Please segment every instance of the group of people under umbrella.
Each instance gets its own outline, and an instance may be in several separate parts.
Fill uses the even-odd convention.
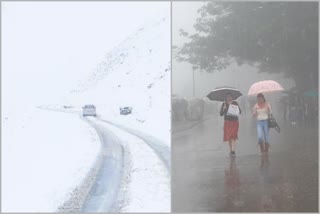
[[[257,99],[252,112],[257,121],[257,127],[258,143],[260,147],[261,154],[267,154],[270,146],[269,133],[269,128],[274,128],[280,133],[280,129],[275,119],[272,114],[272,109],[270,104],[265,98],[264,93],[270,93],[274,92],[283,91],[284,89],[280,84],[275,81],[271,80],[265,80],[253,84],[249,89],[248,96],[256,96]],[[224,128],[223,141],[229,143],[230,153],[231,156],[235,156],[235,146],[238,139],[239,117],[241,113],[241,109],[236,99],[243,95],[238,89],[231,87],[217,87],[206,96],[211,100],[223,102],[220,112],[220,116],[224,116]]]

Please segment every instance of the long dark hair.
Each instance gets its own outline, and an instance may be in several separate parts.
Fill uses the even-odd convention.
[[[257,96],[258,99],[259,97],[263,98],[264,102],[266,102],[266,100],[263,94],[261,93],[260,92]]]

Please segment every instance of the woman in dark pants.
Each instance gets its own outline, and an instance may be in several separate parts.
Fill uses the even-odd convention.
[[[226,94],[226,100],[221,107],[220,114],[220,116],[224,116],[224,135],[223,140],[224,142],[228,142],[230,150],[230,155],[235,155],[235,146],[236,142],[238,139],[238,134],[239,124],[238,115],[234,114],[230,114],[229,108],[231,104],[233,108],[235,105],[239,110],[239,115],[241,112],[241,110],[238,103],[237,102],[233,100],[233,97],[231,93]]]

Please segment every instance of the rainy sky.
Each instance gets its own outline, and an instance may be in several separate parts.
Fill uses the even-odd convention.
[[[54,103],[67,91],[76,86],[77,80],[86,77],[112,48],[140,27],[151,17],[159,17],[170,9],[170,4],[165,2],[135,2],[131,3],[127,2],[4,2],[2,6],[2,64],[2,80],[4,100],[17,102],[26,104],[35,102],[46,103]]]
[[[248,66],[244,66],[240,67],[236,65],[231,65],[228,69],[210,74],[196,70],[195,75],[195,97],[202,98],[206,96],[211,89],[220,86],[231,86],[239,88],[245,95],[252,83],[262,80],[273,79],[278,81],[286,88],[291,88],[293,85],[293,81],[282,77],[282,75],[276,75],[265,73],[258,73],[255,68]],[[195,23],[198,16],[197,10],[206,3],[203,2],[172,2],[172,22],[173,24],[172,29],[173,45],[180,46],[186,41],[179,35],[179,30],[182,29],[190,33],[194,32],[193,26]],[[188,98],[193,97],[193,80],[192,82],[193,72],[190,64],[173,60],[172,71],[172,93]]]

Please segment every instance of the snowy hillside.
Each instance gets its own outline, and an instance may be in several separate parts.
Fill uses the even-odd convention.
[[[104,57],[89,77],[79,82],[75,89],[70,92],[71,96],[68,102],[76,105],[93,104],[97,106],[97,111],[100,117],[128,125],[133,125],[137,128],[143,129],[151,134],[155,134],[169,145],[170,133],[170,47],[170,20],[167,16],[155,21],[149,21],[149,23],[139,29],[116,47]],[[123,116],[119,116],[119,108],[123,106],[131,106],[133,109],[133,115]]]
[[[2,141],[2,200],[3,210],[9,212],[53,212],[57,211],[76,212],[88,210],[91,212],[104,211],[140,212],[155,211],[170,212],[170,82],[171,76],[170,59],[170,9],[164,9],[168,14],[163,16],[153,15],[140,27],[123,41],[114,39],[116,33],[111,30],[118,27],[105,24],[110,30],[109,42],[100,41],[106,30],[100,28],[101,14],[93,17],[89,23],[94,23],[98,27],[88,33],[94,37],[79,39],[73,44],[71,40],[79,35],[81,31],[71,30],[66,33],[69,40],[64,35],[58,41],[62,25],[69,29],[68,24],[54,19],[49,14],[46,21],[24,21],[35,11],[30,11],[16,23],[12,21],[16,19],[16,13],[12,12],[12,17],[7,18],[3,52],[5,57],[1,82],[2,88],[2,124],[3,128]],[[96,105],[97,117],[81,117],[82,107],[86,104]],[[133,108],[132,114],[120,115],[119,107],[129,106]],[[77,53],[91,50],[93,52],[77,58]],[[102,48],[106,55],[92,63],[100,53]],[[110,51],[111,40],[120,42]],[[130,31],[123,25],[119,25],[127,30],[119,38],[125,37]],[[42,29],[43,24],[50,27],[50,33]],[[78,23],[78,18],[72,17],[71,23]],[[41,17],[48,14],[41,8]],[[19,36],[26,34],[25,29],[30,33],[29,37]],[[31,46],[38,47],[33,51],[29,51]],[[82,15],[82,11],[78,11],[77,15]],[[32,32],[26,26],[32,26]],[[21,5],[20,14],[24,11]],[[127,20],[128,24],[135,20]],[[90,70],[90,65],[96,69]],[[50,26],[51,21],[56,24]]]
[[[17,114],[16,112],[19,108],[10,110],[6,109],[2,122],[3,126],[2,144],[2,186],[2,211],[7,212],[55,212],[58,206],[68,198],[71,191],[80,184],[92,167],[100,150],[100,145],[99,138],[94,129],[76,115],[44,110],[35,108],[25,108]]]

